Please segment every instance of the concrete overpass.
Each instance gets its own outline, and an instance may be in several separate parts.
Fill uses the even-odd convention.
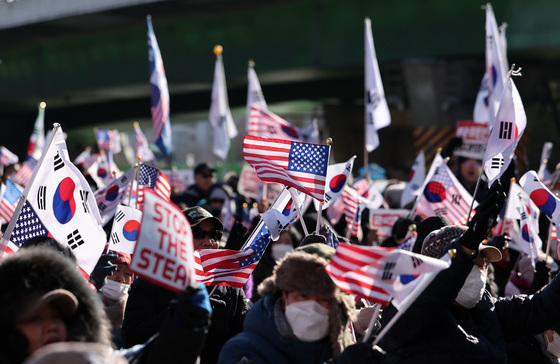
[[[47,101],[47,122],[60,122],[66,131],[97,125],[113,125],[124,120],[150,120],[146,27],[145,16],[151,14],[166,69],[171,96],[171,120],[186,123],[199,119],[208,112],[214,64],[213,45],[223,45],[230,106],[242,110],[245,105],[247,61],[254,58],[265,96],[272,110],[281,103],[303,100],[311,102],[312,110],[283,110],[293,114],[318,114],[324,133],[335,137],[334,155],[340,160],[351,154],[362,156],[363,94],[363,22],[366,15],[371,18],[376,49],[393,119],[392,125],[380,132],[382,146],[369,157],[402,177],[410,166],[418,150],[444,143],[452,133],[456,120],[472,118],[472,109],[484,68],[484,12],[477,1],[423,1],[377,2],[362,0],[278,0],[274,1],[234,0],[182,1],[149,0],[120,1],[0,0],[0,115],[1,127],[0,142],[22,156],[36,115],[36,104]],[[558,102],[560,86],[557,67],[560,56],[560,26],[555,16],[560,12],[560,3],[553,0],[500,0],[492,3],[498,22],[508,22],[508,60],[522,67],[524,77],[516,80],[528,114],[527,139],[521,147],[526,167],[535,168],[543,142],[558,139]],[[419,143],[419,134],[433,136]],[[191,134],[187,138],[201,137]]]

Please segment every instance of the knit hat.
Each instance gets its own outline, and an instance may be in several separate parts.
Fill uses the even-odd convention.
[[[428,256],[437,258],[441,253],[445,246],[450,243],[457,238],[463,235],[468,229],[468,227],[463,225],[450,225],[437,230],[431,232],[424,240],[422,245],[421,254]]]
[[[327,263],[325,259],[315,254],[311,254],[304,251],[288,252],[284,257],[275,267],[272,275],[263,281],[258,287],[258,291],[261,296],[269,294],[276,294],[282,291],[291,292],[299,292],[311,295],[321,295],[333,297],[329,311],[329,335],[334,355],[338,356],[350,342],[350,336],[347,330],[348,322],[354,312],[353,301],[350,296],[344,294],[337,288],[324,268]]]
[[[441,216],[431,216],[421,221],[417,226],[417,237],[415,247],[418,243],[419,246],[417,251],[414,252],[420,253],[422,245],[424,240],[428,234],[445,226],[451,225],[450,221],[446,218]]]

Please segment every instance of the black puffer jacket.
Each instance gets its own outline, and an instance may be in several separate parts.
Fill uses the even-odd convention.
[[[169,302],[176,297],[176,293],[160,287],[139,277],[132,285],[126,307],[122,330],[123,337],[128,347],[145,342],[150,337],[157,332],[169,310]],[[213,363],[217,362],[220,351],[227,340],[242,331],[244,319],[249,307],[245,301],[244,290],[231,287],[221,286],[207,286],[208,293],[217,287],[210,297],[211,304],[213,309],[210,329],[201,356],[202,363]]]
[[[532,296],[519,295],[507,298],[493,298],[486,292],[481,301],[471,310],[466,310],[453,303],[473,265],[474,259],[466,254],[457,240],[444,249],[457,249],[457,255],[452,261],[451,267],[439,273],[433,281],[381,340],[380,345],[387,353],[386,363],[507,363],[506,343],[514,341],[525,335],[535,335],[560,324],[560,279],[556,278],[546,288]],[[384,311],[382,325],[386,325],[398,311],[391,305]]]
[[[13,328],[13,320],[30,294],[37,293],[42,294],[61,287],[73,293],[79,302],[76,312],[67,322],[67,341],[96,342],[110,345],[109,323],[97,294],[89,285],[72,261],[59,253],[45,248],[29,248],[7,257],[0,265],[0,330],[0,363],[4,364],[21,362],[27,355],[27,340]]]

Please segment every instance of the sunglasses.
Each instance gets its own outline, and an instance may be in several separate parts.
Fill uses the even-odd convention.
[[[217,241],[221,239],[222,235],[222,231],[207,231],[197,227],[192,227],[193,238],[201,240],[206,238],[207,237],[211,240]]]

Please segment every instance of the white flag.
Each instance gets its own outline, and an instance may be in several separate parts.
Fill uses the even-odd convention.
[[[499,33],[493,10],[490,4],[486,4],[486,69],[475,104],[473,116],[473,121],[487,123],[491,128],[495,117],[503,91],[503,87],[509,67],[505,54],[505,30]]]
[[[214,131],[214,154],[223,160],[225,160],[229,152],[231,139],[237,136],[238,132],[232,117],[228,102],[226,82],[222,56],[222,51],[221,47],[215,46],[216,59],[214,77],[211,100],[209,119]]]
[[[390,112],[385,97],[384,90],[380,74],[374,46],[370,19],[366,17],[365,22],[365,75],[366,113],[366,148],[369,153],[379,146],[379,140],[377,131],[391,124],[391,120]]]
[[[511,77],[511,70],[506,80],[506,84],[495,122],[490,133],[488,144],[485,153],[483,161],[484,170],[488,178],[488,185],[491,186],[494,181],[500,178],[503,173],[507,168],[513,158],[516,147],[526,127],[527,121],[523,104],[517,89]]]
[[[139,210],[132,207],[122,205],[118,205],[116,211],[111,232],[109,246],[108,250],[132,254],[133,255],[140,228],[140,223],[142,219],[142,212]]]
[[[416,158],[409,175],[406,181],[406,184],[401,196],[401,208],[414,201],[418,196],[422,190],[421,188],[426,177],[425,164],[425,160],[424,151],[421,151]]]
[[[262,109],[266,111],[267,106],[256,72],[254,69],[254,62],[250,60],[248,68],[248,91],[247,98],[246,127],[246,131],[250,130],[249,129],[249,123],[251,111],[251,107],[254,103]]]

